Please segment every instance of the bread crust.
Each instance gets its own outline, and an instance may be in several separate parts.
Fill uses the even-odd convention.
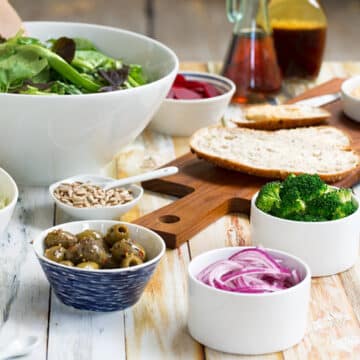
[[[308,126],[317,125],[325,122],[331,115],[329,112],[324,109],[311,107],[312,106],[304,106],[293,104],[289,105],[287,104],[283,105],[261,105],[253,106],[245,110],[244,119],[231,119],[238,126],[252,129],[265,130],[272,130],[285,129]]]
[[[261,177],[273,179],[284,179],[291,174],[296,174],[296,175],[304,173],[303,171],[288,171],[280,169],[266,169],[258,167],[252,167],[239,162],[235,162],[231,160],[221,158],[207,153],[197,148],[193,145],[194,140],[201,129],[194,133],[190,140],[190,146],[191,152],[195,154],[199,158],[210,162],[220,167],[245,173]],[[338,181],[342,179],[360,167],[359,156],[356,152],[351,149],[351,138],[345,133],[339,129],[331,126],[320,126],[316,128],[332,128],[339,132],[348,139],[348,145],[341,148],[344,151],[351,151],[358,159],[356,166],[340,172],[335,172],[330,174],[326,173],[317,173],[322,180],[330,183]],[[208,128],[221,128],[221,126],[215,125]]]
[[[270,130],[289,129],[293,128],[311,126],[315,125],[324,124],[327,118],[321,117],[313,117],[315,118],[299,119],[282,119],[259,121],[251,121],[231,120],[239,127],[260,130]]]

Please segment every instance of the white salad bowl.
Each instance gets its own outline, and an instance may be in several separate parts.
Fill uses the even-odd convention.
[[[28,35],[43,40],[64,36],[71,37],[83,37],[92,41],[101,51],[110,56],[121,59],[126,63],[140,64],[150,81],[148,84],[135,88],[104,93],[77,95],[48,95],[0,94],[0,100],[2,131],[0,131],[0,163],[12,174],[18,183],[27,184],[48,185],[57,179],[68,177],[75,173],[99,173],[100,169],[106,165],[120,148],[135,139],[146,126],[168,92],[178,70],[178,60],[174,52],[157,41],[136,33],[109,27],[88,24],[57,22],[26,22],[25,27]]]
[[[213,349],[229,353],[252,355],[270,353],[284,350],[300,342],[305,333],[310,293],[311,276],[309,267],[300,259],[284,252],[266,249],[271,255],[283,260],[283,265],[291,269],[296,269],[301,280],[298,284],[290,288],[271,293],[254,294],[229,292],[210,287],[196,278],[198,274],[209,265],[219,260],[227,258],[245,247],[229,247],[210,251],[200,255],[193,259],[188,267],[189,289],[189,302],[188,327],[191,335],[199,342]]]
[[[12,177],[7,173],[4,169],[0,168],[0,193],[1,199],[5,199],[6,203],[6,206],[0,210],[0,234],[5,231],[9,223],[14,211],[18,198],[18,189],[16,184]]]
[[[341,89],[341,95],[344,113],[350,118],[355,121],[360,122],[360,97],[356,97],[351,94],[356,88],[360,88],[360,76],[355,76],[343,82]]]
[[[297,256],[307,263],[311,270],[312,276],[326,276],[336,274],[352,267],[355,263],[358,257],[359,250],[360,220],[360,207],[351,215],[341,219],[329,221],[313,222],[307,222],[282,219],[266,213],[259,209],[256,204],[257,193],[252,197],[250,215],[252,244],[259,245],[288,252]],[[354,199],[359,205],[359,199],[353,194]]]
[[[174,136],[191,136],[194,132],[200,128],[215,124],[219,122],[224,114],[227,107],[235,91],[236,87],[234,83],[228,78],[218,75],[201,72],[181,72],[187,79],[209,83],[215,86],[221,94],[211,98],[186,100],[165,98],[158,111],[151,121],[150,126],[152,130]]]

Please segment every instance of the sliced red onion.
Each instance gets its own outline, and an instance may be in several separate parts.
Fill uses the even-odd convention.
[[[283,265],[283,260],[275,258],[263,249],[255,248],[247,248],[234,254],[227,259],[218,261],[210,265],[200,272],[197,276],[199,280],[208,285],[219,289],[233,292],[250,293],[262,293],[273,292],[289,288],[295,285],[301,281],[298,273],[295,268],[291,270]]]

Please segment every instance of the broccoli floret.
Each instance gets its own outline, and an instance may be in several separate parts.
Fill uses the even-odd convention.
[[[357,209],[357,205],[352,200],[352,193],[350,189],[338,189],[338,190],[327,192],[321,196],[315,199],[308,203],[307,212],[312,216],[325,218],[327,220],[334,220],[342,218],[347,216],[353,213]]]
[[[349,189],[338,189],[336,191],[338,195],[339,201],[344,204],[344,203],[353,201],[352,200],[352,191]]]
[[[350,215],[356,211],[359,205],[353,199],[352,193],[350,189],[337,189],[329,186],[321,180],[318,175],[301,174],[303,175],[291,175],[286,178],[283,183],[277,182],[272,182],[264,185],[260,191],[256,201],[256,206],[263,211],[275,216],[291,220],[315,222],[318,221],[326,221],[339,219]]]
[[[282,189],[280,193],[280,197],[282,198],[282,193],[293,191],[298,191],[300,197],[303,201],[307,202],[325,193],[329,188],[327,184],[323,182],[319,176],[317,175],[303,174],[296,176],[292,174],[285,179],[282,185]]]
[[[280,200],[280,194],[279,196],[280,191],[281,183],[276,181],[277,182],[271,182],[264,185],[261,189],[256,200],[256,206],[261,210],[267,213],[271,212],[271,210],[279,206]]]
[[[339,204],[335,210],[333,214],[332,220],[333,219],[339,219],[350,215],[356,211],[358,206],[353,199],[352,195],[352,191],[349,189],[338,189],[336,192],[338,196],[339,202]]]
[[[293,219],[299,216],[304,215],[306,208],[306,203],[302,199],[299,192],[295,189],[291,191],[289,189],[284,192],[282,188],[280,192],[281,198],[280,206],[274,208],[272,214],[279,217],[287,219]]]
[[[332,219],[334,220],[343,218],[350,215],[356,211],[357,210],[357,206],[352,201],[348,201],[348,202],[341,204],[337,207],[333,214],[333,215]]]

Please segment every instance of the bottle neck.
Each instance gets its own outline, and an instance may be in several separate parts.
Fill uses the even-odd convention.
[[[245,32],[252,32],[265,35],[271,35],[271,27],[269,19],[268,8],[268,0],[241,0],[239,12],[241,15],[235,23],[233,32],[238,35]]]

